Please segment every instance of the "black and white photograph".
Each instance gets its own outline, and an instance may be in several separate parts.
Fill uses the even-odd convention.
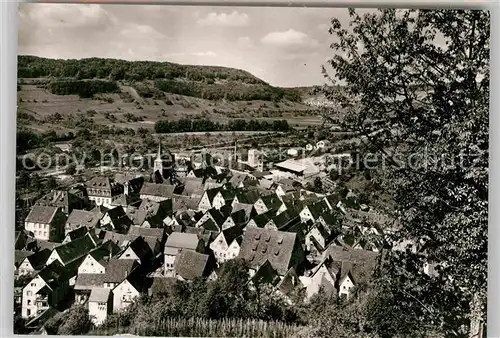
[[[15,218],[15,242],[13,323],[15,334],[116,336],[320,338],[482,338],[487,336],[488,226],[490,71],[490,11],[462,9],[340,8],[118,4],[100,3],[21,3],[18,8]]]

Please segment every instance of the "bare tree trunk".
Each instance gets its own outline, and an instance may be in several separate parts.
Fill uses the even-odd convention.
[[[483,334],[482,309],[482,304],[478,294],[474,294],[471,304],[471,312],[470,325],[469,338],[482,338]]]

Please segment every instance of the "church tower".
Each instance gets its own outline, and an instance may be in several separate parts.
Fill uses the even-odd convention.
[[[163,174],[163,168],[164,170],[163,164],[164,162],[162,158],[162,148],[161,139],[160,139],[158,147],[158,150],[156,158],[154,162],[154,172],[158,172],[157,171],[162,174]]]

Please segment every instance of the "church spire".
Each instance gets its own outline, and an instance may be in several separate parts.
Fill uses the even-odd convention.
[[[162,148],[161,137],[159,140],[158,150],[156,159],[159,160],[162,158]]]

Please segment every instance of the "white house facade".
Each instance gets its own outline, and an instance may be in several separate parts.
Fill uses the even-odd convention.
[[[347,274],[339,283],[339,296],[345,295],[347,298],[350,294],[350,290],[354,287],[354,283],[353,282],[351,277],[350,279],[350,274]]]
[[[123,253],[118,256],[118,259],[128,259],[126,260],[132,259],[136,260],[139,264],[141,263],[140,259],[131,247],[129,246]]]
[[[313,239],[316,240],[324,249],[326,246],[326,240],[317,227],[313,227],[306,235],[305,240],[305,246],[307,251],[311,251],[314,248]]]
[[[198,206],[198,210],[204,212],[206,212],[213,207],[208,196],[207,192],[204,192],[203,196],[202,197],[199,202]]]
[[[309,279],[306,290],[306,298],[310,298],[317,293],[318,293],[321,287],[325,281],[334,287],[335,283],[335,278],[328,270],[325,264],[322,264]]]
[[[100,288],[94,289],[91,292],[88,303],[88,307],[89,315],[92,321],[95,326],[100,326],[107,318],[108,314],[112,313],[112,291],[108,288]]]
[[[43,288],[47,283],[39,276],[34,277],[23,289],[22,296],[22,305],[21,314],[22,318],[28,318],[36,316],[38,309],[36,301],[36,296],[37,292]]]
[[[254,208],[257,213],[259,215],[268,211],[268,209],[263,200],[261,199],[263,198],[259,198],[254,204]]]
[[[118,312],[122,311],[127,308],[131,304],[134,299],[140,295],[140,292],[126,279],[119,284],[112,290],[113,296],[113,312]]]
[[[309,220],[315,221],[315,220],[308,206],[305,206],[301,211],[299,215],[301,220],[301,222],[305,223]]]
[[[60,208],[55,207],[35,205],[26,218],[24,224],[25,230],[33,233],[35,239],[47,241],[56,241],[61,240],[64,235],[64,226],[66,221],[66,217]]]
[[[18,268],[18,276],[27,275],[35,272],[35,270],[32,266],[32,265],[28,259],[29,258],[25,258],[21,263]]]
[[[78,268],[78,274],[104,274],[105,272],[105,267],[98,262],[93,256],[89,254],[85,258]]]
[[[53,262],[57,260],[63,265],[64,265],[64,263],[62,259],[60,257],[57,251],[58,250],[53,250],[50,255],[48,259],[47,260],[46,265],[50,265]]]

